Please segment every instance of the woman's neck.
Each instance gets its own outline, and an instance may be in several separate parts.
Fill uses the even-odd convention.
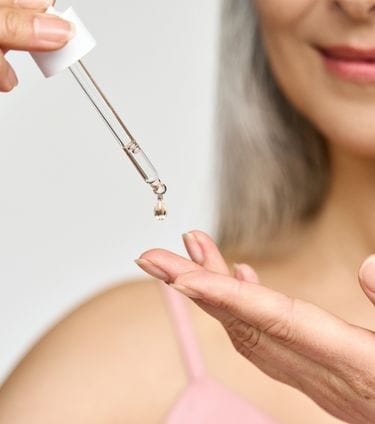
[[[297,246],[287,258],[283,258],[279,261],[267,261],[257,264],[253,264],[261,279],[265,284],[290,295],[311,301],[341,315],[341,312],[350,314],[350,307],[354,312],[367,303],[359,286],[357,278],[358,269],[365,258],[375,252],[375,159],[356,156],[346,152],[338,151],[332,147],[332,169],[330,189],[325,202],[318,216],[301,231]],[[345,306],[341,311],[341,304]]]
[[[350,271],[368,255],[375,252],[375,158],[356,156],[345,151],[338,150],[331,146],[331,182],[326,201],[318,217],[311,225],[307,239],[313,241],[316,249],[333,260],[337,259],[342,269],[346,268]]]

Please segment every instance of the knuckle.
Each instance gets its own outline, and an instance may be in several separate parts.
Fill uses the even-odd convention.
[[[233,343],[234,346],[237,352],[245,358],[248,359],[250,359],[252,352],[246,345],[241,344],[237,344]]]
[[[332,394],[343,402],[347,402],[350,395],[350,391],[349,387],[345,381],[340,377],[331,371],[327,369],[323,369],[323,373],[322,378],[325,389],[328,395],[330,393]]]
[[[371,401],[375,400],[375,390],[373,381],[373,376],[363,375],[359,376],[357,375],[350,379],[349,380],[348,384],[357,396],[362,400],[367,401]]]
[[[7,10],[3,18],[3,32],[7,37],[12,38],[16,38],[18,35],[20,30],[19,25],[19,21],[17,12],[10,9],[8,10]]]
[[[287,345],[292,345],[294,341],[294,337],[293,332],[290,325],[288,323],[284,321],[278,320],[268,324],[264,331],[268,334]]]
[[[261,331],[251,326],[243,321],[237,319],[233,319],[233,320],[226,324],[226,329],[229,334],[233,344],[236,350],[245,357],[249,357],[253,351],[255,351],[259,345],[261,337]]]

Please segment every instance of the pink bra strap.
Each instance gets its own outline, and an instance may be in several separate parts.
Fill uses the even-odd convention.
[[[164,283],[160,283],[172,316],[175,327],[175,331],[183,354],[190,380],[195,380],[200,378],[206,374],[202,358],[192,326],[187,307],[185,298],[175,290],[169,287]]]

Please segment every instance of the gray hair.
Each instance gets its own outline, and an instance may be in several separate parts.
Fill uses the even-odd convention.
[[[218,81],[217,120],[219,151],[218,172],[220,176],[218,186],[218,244],[227,256],[233,258],[259,258],[279,255],[286,252],[301,224],[305,223],[319,212],[327,191],[329,179],[329,157],[326,142],[313,126],[291,105],[278,87],[270,69],[262,42],[255,11],[251,0],[223,0],[220,51],[220,60]]]

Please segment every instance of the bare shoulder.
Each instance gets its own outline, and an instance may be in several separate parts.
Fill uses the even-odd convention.
[[[27,355],[0,390],[0,424],[19,424],[23,423],[54,424],[73,422],[77,424],[90,423],[151,423],[160,422],[185,384],[185,379],[178,348],[175,341],[171,324],[158,283],[149,279],[122,284],[96,296],[75,310],[48,332]]]

